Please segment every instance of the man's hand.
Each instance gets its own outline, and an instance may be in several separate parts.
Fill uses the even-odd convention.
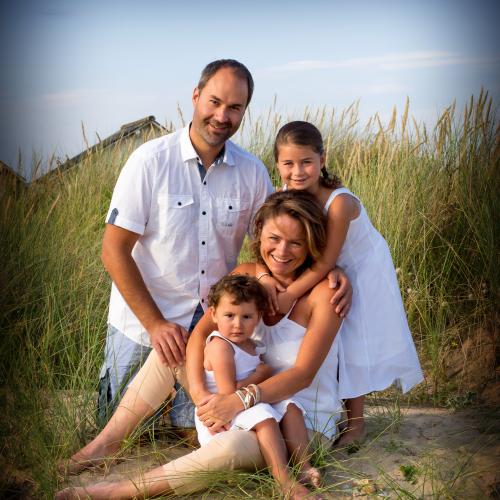
[[[188,337],[188,333],[184,328],[177,324],[166,320],[162,320],[154,323],[148,330],[153,348],[155,349],[162,363],[166,363],[169,367],[174,368],[184,364],[185,358],[186,345]]]
[[[335,290],[335,291],[330,301],[331,304],[335,306],[335,312],[342,318],[346,317],[352,304],[352,286],[347,276],[341,268],[337,267],[328,273],[329,287]]]

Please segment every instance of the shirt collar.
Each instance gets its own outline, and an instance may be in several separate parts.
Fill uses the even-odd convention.
[[[191,142],[189,135],[189,130],[190,124],[185,127],[182,130],[180,138],[180,142],[182,161],[185,162],[192,159],[198,160],[198,155]],[[232,150],[235,146],[229,140],[225,142],[224,146],[219,155],[215,160],[215,165],[225,164],[229,166],[235,166],[234,156]]]

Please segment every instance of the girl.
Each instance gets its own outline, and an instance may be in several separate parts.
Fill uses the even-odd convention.
[[[331,177],[326,170],[322,136],[318,129],[310,123],[296,120],[283,126],[277,134],[274,147],[274,155],[283,184],[283,189],[305,190],[313,194],[323,207],[328,219],[328,230],[327,245],[321,260],[317,262],[285,290],[275,282],[267,269],[260,270],[258,277],[273,295],[279,292],[276,302],[281,312],[287,312],[294,301],[312,287],[337,265],[343,268],[350,280],[353,288],[353,299],[350,312],[343,322],[341,340],[339,348],[339,396],[346,400],[347,426],[338,443],[343,446],[354,445],[354,450],[364,439],[366,434],[363,416],[364,394],[385,389],[394,382],[405,392],[424,379],[408,325],[393,264],[387,243],[371,223],[366,212],[359,199],[343,186],[337,177]]]
[[[259,354],[264,352],[264,348],[257,347],[251,338],[267,306],[267,295],[265,290],[253,277],[240,275],[230,275],[221,279],[210,290],[208,301],[212,318],[218,329],[207,337],[204,355],[204,364],[207,389],[211,392],[222,394],[233,394],[236,389],[243,402],[248,393],[255,403],[259,396],[259,389],[255,386],[273,375],[271,367],[261,362]],[[308,438],[301,405],[291,399],[274,405],[259,403],[238,414],[233,420],[229,429],[255,430],[261,451],[274,477],[285,494],[289,494],[291,498],[301,498],[309,493],[302,485],[296,484],[288,472],[287,461],[287,450],[283,437],[287,442],[292,458],[300,469],[299,479],[318,487],[320,478],[318,470],[311,466],[307,456]],[[212,434],[195,414],[195,420],[200,446],[206,445],[211,439],[217,439],[218,434]],[[246,385],[250,388],[251,392],[243,390]],[[283,423],[281,432],[278,422]]]

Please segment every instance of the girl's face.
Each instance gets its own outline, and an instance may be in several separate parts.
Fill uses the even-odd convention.
[[[286,184],[289,189],[307,190],[313,193],[319,188],[319,180],[321,173],[321,169],[324,165],[324,154],[319,154],[310,147],[287,143],[279,146],[278,153],[278,160],[277,165],[283,184]]]
[[[211,307],[212,319],[217,324],[218,332],[227,339],[237,344],[242,343],[250,338],[260,319],[260,315],[255,302],[243,302],[239,304],[234,304],[234,298],[226,292],[220,299],[217,307]]]
[[[266,220],[262,228],[260,240],[260,252],[265,264],[275,277],[285,282],[291,282],[295,277],[295,272],[304,262],[308,255],[308,250],[305,233],[304,229],[299,221],[285,214]]]

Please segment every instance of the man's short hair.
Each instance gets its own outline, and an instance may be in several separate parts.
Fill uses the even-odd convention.
[[[212,307],[217,308],[222,296],[226,294],[230,296],[232,303],[238,305],[245,302],[251,302],[255,303],[258,312],[262,314],[266,311],[268,304],[267,292],[264,287],[260,284],[256,278],[246,275],[236,274],[232,274],[224,277],[211,287],[208,296],[208,304]]]
[[[254,86],[254,82],[251,74],[245,65],[233,59],[221,59],[209,63],[202,71],[197,87],[201,91],[212,77],[214,76],[216,72],[223,68],[230,68],[242,79],[246,80],[248,89],[248,96],[246,106],[250,103],[253,94]]]

